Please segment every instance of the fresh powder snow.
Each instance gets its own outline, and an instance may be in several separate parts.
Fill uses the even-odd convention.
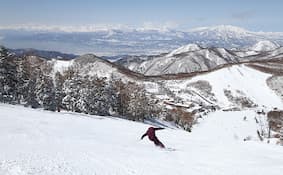
[[[107,175],[111,174],[122,175],[134,174],[141,175],[171,175],[175,174],[184,175],[190,174],[199,175],[213,174],[218,175],[262,175],[266,174],[273,175],[278,175],[282,173],[283,151],[282,147],[277,145],[259,141],[255,132],[259,127],[254,118],[258,115],[253,111],[226,112],[218,111],[207,116],[199,121],[193,128],[191,133],[178,129],[167,128],[156,133],[158,137],[168,149],[163,149],[156,147],[147,138],[140,140],[141,135],[145,132],[150,125],[109,117],[94,116],[65,112],[59,113],[32,109],[16,106],[0,104],[0,173],[5,175],[46,174],[60,175],[65,174],[87,174]],[[250,141],[242,141],[249,136]]]
[[[271,51],[276,49],[280,47],[280,45],[274,42],[273,42],[266,40],[262,40],[264,41],[260,41],[251,47],[250,50],[257,51]]]
[[[217,101],[216,104],[223,108],[227,108],[234,107],[225,95],[224,90],[229,90],[233,93],[241,93],[243,94],[254,102],[260,107],[268,108],[269,109],[276,108],[283,109],[283,104],[279,97],[276,94],[276,93],[269,88],[266,83],[267,79],[273,75],[264,73],[249,67],[245,65],[233,65],[208,73],[197,76],[191,79],[183,80],[174,80],[166,82],[166,86],[175,92],[187,89],[188,84],[199,81],[206,81],[210,84],[212,88],[212,92],[215,96]],[[182,92],[179,96],[186,99],[187,94]],[[187,97],[188,101],[191,98]]]
[[[196,44],[190,44],[183,46],[176,49],[171,52],[166,56],[168,57],[172,57],[172,56],[186,52],[189,52],[201,50],[200,46],[199,46]]]

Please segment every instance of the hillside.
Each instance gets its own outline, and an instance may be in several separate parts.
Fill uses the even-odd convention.
[[[250,47],[244,48],[233,49],[229,49],[217,47],[202,47],[196,44],[191,44],[185,45],[174,50],[168,53],[154,56],[141,56],[139,57],[137,56],[133,58],[132,56],[124,57],[120,60],[116,61],[116,63],[136,72],[147,75],[158,75],[169,74],[188,73],[200,71],[208,71],[213,69],[219,66],[227,64],[238,63],[249,61],[261,60],[265,60],[277,58],[282,58],[283,53],[282,48],[279,44],[269,41],[260,41]]]
[[[195,109],[209,111],[213,108],[236,110],[242,110],[248,108],[254,108],[259,107],[265,109],[271,109],[276,107],[282,110],[283,106],[283,102],[279,99],[281,95],[277,95],[272,89],[279,86],[283,83],[282,81],[275,81],[277,82],[276,86],[267,86],[267,79],[273,76],[269,73],[264,73],[256,69],[251,68],[244,64],[241,65],[228,66],[214,71],[201,74],[192,77],[179,79],[180,80],[162,80],[158,83],[154,85],[152,82],[147,84],[147,89],[161,99],[186,106],[190,110]]]
[[[282,81],[271,82],[271,78],[278,73],[277,69],[280,68],[281,62],[263,61],[239,64],[234,64],[228,65],[209,71],[181,75],[177,74],[173,75],[155,76],[145,76],[141,74],[137,74],[126,69],[122,68],[93,55],[84,55],[72,61],[72,63],[59,61],[53,62],[53,72],[71,67],[73,66],[80,76],[91,76],[106,77],[110,82],[112,77],[120,79],[124,82],[135,82],[144,87],[148,96],[158,101],[158,105],[165,107],[168,101],[174,104],[182,104],[188,107],[190,111],[199,110],[209,112],[214,108],[225,109],[234,109],[239,110],[258,107],[270,109],[275,108],[283,108],[282,100],[280,100],[281,94],[277,89],[282,85]],[[269,71],[265,71],[258,66],[265,67],[267,66]],[[187,106],[193,105],[195,107],[189,107]]]
[[[273,64],[272,60],[265,60],[242,63],[226,64],[211,70],[190,73],[155,76],[148,76],[136,73],[105,60],[92,54],[86,54],[70,61],[56,60],[52,60],[48,61],[39,57],[33,56],[29,56],[22,59],[18,58],[13,55],[3,57],[0,63],[3,69],[0,75],[4,78],[0,83],[5,84],[5,88],[1,88],[0,101],[5,103],[20,104],[34,108],[42,108],[47,110],[56,111],[65,110],[82,113],[97,115],[110,115],[131,120],[139,121],[143,121],[147,119],[159,119],[172,122],[190,132],[198,118],[208,114],[216,110],[233,110],[239,111],[249,109],[258,109],[269,110],[274,108],[283,109],[281,88],[283,82],[279,78],[275,78],[280,60]],[[4,48],[3,53],[7,55]]]
[[[258,115],[252,111],[232,112],[216,112],[206,117],[197,124],[194,131],[190,133],[177,129],[166,129],[157,133],[160,140],[171,150],[156,148],[146,137],[143,141],[139,139],[149,125],[113,118],[70,113],[58,113],[0,104],[0,137],[1,141],[0,148],[0,174],[22,175],[27,174],[86,174],[97,174],[101,175],[108,174],[126,175],[131,174],[165,175],[180,174],[193,174],[198,175],[215,174],[239,174],[243,175],[262,174],[279,175],[282,171],[282,156],[283,152],[282,147],[258,141],[255,130],[261,127],[256,124],[254,117]],[[243,142],[245,137],[250,137],[250,141]],[[242,119],[246,116],[246,120]]]
[[[278,95],[272,91],[273,87],[268,87],[267,80],[276,74],[278,68],[281,62],[256,62],[249,64],[231,64],[218,69],[192,75],[188,74],[181,78],[177,78],[178,74],[175,76],[165,78],[165,76],[157,77],[145,76],[128,71],[109,62],[99,59],[92,55],[85,55],[74,60],[74,64],[78,64],[77,68],[82,75],[87,75],[103,77],[116,77],[120,78],[124,81],[135,81],[140,84],[144,84],[147,91],[158,99],[164,100],[168,99],[185,103],[193,103],[196,105],[204,104],[210,106],[217,106],[223,109],[226,108],[249,108],[258,106],[271,108],[275,107],[282,108],[283,104]],[[264,72],[260,69],[255,69],[260,65],[269,67],[269,72]],[[54,64],[54,68],[55,70],[57,65],[61,63]],[[277,81],[278,86],[283,83]]]

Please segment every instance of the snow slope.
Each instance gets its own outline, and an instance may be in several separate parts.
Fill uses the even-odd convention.
[[[257,51],[271,51],[276,49],[280,47],[280,45],[274,42],[273,42],[266,40],[262,40],[264,41],[260,41],[251,47],[250,50]]]
[[[267,78],[272,75],[261,72],[243,65],[234,66],[222,69],[203,76],[198,76],[193,80],[205,80],[209,81],[212,86],[213,92],[216,96],[220,103],[223,107],[227,104],[229,104],[224,94],[224,89],[230,90],[233,92],[240,91],[248,97],[255,102],[260,105],[271,107],[278,107],[282,108],[283,106],[282,102],[281,102],[279,97],[267,86],[266,82]]]
[[[54,73],[59,72],[62,74],[65,71],[70,67],[73,65],[74,61],[75,60],[60,60],[52,59],[51,61],[47,61],[52,64],[53,64],[53,71]]]
[[[244,65],[236,65],[227,67],[211,72],[194,77],[192,79],[178,80],[170,80],[165,83],[167,88],[168,88],[174,92],[180,97],[189,101],[192,99],[196,101],[196,97],[185,97],[189,94],[184,90],[192,90],[196,91],[201,94],[201,90],[191,89],[190,84],[200,81],[204,81],[208,82],[212,89],[211,92],[216,100],[216,104],[222,108],[232,108],[235,104],[230,101],[224,93],[224,89],[225,90],[231,91],[232,95],[236,97],[238,96],[242,96],[246,97],[251,100],[259,106],[264,107],[271,109],[275,107],[282,109],[283,107],[283,103],[277,95],[267,85],[266,80],[273,75],[264,73]],[[183,91],[185,93],[178,93]]]
[[[113,118],[70,113],[57,113],[0,104],[0,174],[20,175],[31,174],[85,174],[107,175],[111,174],[122,175],[134,174],[141,175],[161,175],[184,174],[205,175],[209,174],[222,175],[249,175],[260,174],[278,175],[282,173],[283,151],[282,147],[271,144],[262,143],[257,140],[256,133],[257,126],[254,119],[256,115],[253,111],[231,112],[217,112],[209,115],[197,124],[191,133],[176,129],[166,129],[158,132],[157,134],[161,141],[168,147],[176,149],[175,151],[157,148],[145,138],[144,140],[139,140],[140,136],[144,133],[149,125]],[[251,141],[242,141],[248,136],[252,137]],[[242,120],[245,115],[247,120]]]
[[[179,48],[171,52],[164,56],[162,55],[144,61],[139,64],[135,64],[127,65],[131,70],[147,75],[153,75],[172,74],[185,73],[189,73],[197,71],[204,71],[212,69],[219,65],[230,63],[238,62],[237,58],[234,54],[227,50],[223,48],[202,48],[199,46],[194,44],[190,44]]]
[[[199,46],[196,44],[190,44],[183,46],[176,49],[170,52],[167,56],[168,57],[170,57],[174,55],[180,54],[186,52],[190,52],[194,51],[201,50],[200,46]]]

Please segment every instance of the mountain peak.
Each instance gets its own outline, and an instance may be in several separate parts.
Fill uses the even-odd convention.
[[[216,26],[206,27],[201,27],[190,30],[193,32],[202,31],[210,31],[225,32],[243,33],[247,33],[249,31],[245,29],[240,27],[229,25],[220,25]]]
[[[195,44],[190,44],[183,46],[176,49],[169,53],[168,56],[172,56],[178,54],[186,52],[190,52],[194,51],[201,50],[201,47],[199,45]]]
[[[274,42],[267,40],[263,40],[256,43],[256,44],[251,47],[250,46],[250,50],[257,51],[271,51],[276,49],[280,47],[280,45]]]

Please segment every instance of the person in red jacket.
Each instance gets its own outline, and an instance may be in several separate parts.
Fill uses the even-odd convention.
[[[159,128],[149,127],[146,133],[142,135],[141,139],[142,139],[146,136],[148,136],[149,140],[153,141],[155,145],[161,147],[161,148],[165,148],[164,144],[160,141],[159,140],[156,136],[155,133],[156,130],[161,130],[165,128]]]

